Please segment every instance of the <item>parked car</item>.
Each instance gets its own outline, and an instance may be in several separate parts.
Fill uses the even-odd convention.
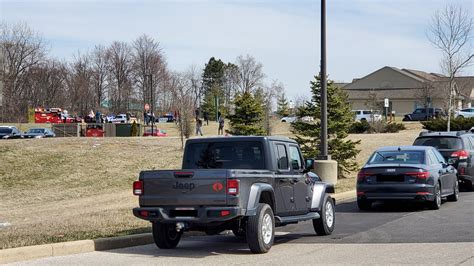
[[[56,134],[51,130],[47,128],[30,128],[28,131],[23,134],[23,137],[26,138],[39,138],[56,137]]]
[[[392,147],[383,147],[374,152],[357,176],[357,201],[358,207],[362,210],[370,209],[374,201],[395,200],[410,200],[426,202],[431,209],[439,209],[442,202],[442,197],[446,197],[450,201],[458,201],[459,189],[456,174],[456,169],[450,164],[448,164],[441,154],[434,147],[426,146],[394,146]]]
[[[474,189],[473,185],[474,181],[474,134],[467,132],[422,132],[416,139],[413,145],[424,146],[432,146],[438,150],[446,160],[453,160],[453,165],[457,170],[457,175],[460,182],[469,189]]]
[[[143,135],[144,137],[149,136],[165,137],[167,136],[167,132],[164,130],[158,128],[154,128],[152,134],[152,129],[150,128],[146,128]]]
[[[175,122],[175,119],[173,115],[162,115],[164,116],[157,117],[155,121],[155,122],[160,123],[170,123]]]
[[[21,138],[23,137],[21,133],[16,127],[12,126],[0,126],[0,139],[12,139]]]
[[[425,121],[428,119],[437,118],[446,116],[445,112],[440,108],[417,108],[410,114],[408,114],[404,116],[403,121]]]
[[[113,114],[108,114],[107,116],[106,114],[105,121],[107,123],[112,123],[112,121],[115,117],[115,115]]]
[[[474,117],[474,108],[464,108],[466,109],[462,109],[455,112],[454,117],[456,118],[458,117],[463,118],[467,118]]]
[[[114,118],[110,120],[110,122],[115,123],[127,123],[127,115],[125,114],[118,114],[118,115],[114,117]]]
[[[367,110],[352,110],[355,116],[355,121],[361,121],[359,122],[366,121],[366,122],[381,121],[382,119],[382,115],[376,112],[377,111]]]
[[[281,118],[281,122],[285,122],[292,123],[296,121],[297,119],[297,117],[295,116],[286,116]]]

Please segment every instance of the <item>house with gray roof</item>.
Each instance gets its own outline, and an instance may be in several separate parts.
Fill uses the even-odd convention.
[[[394,111],[397,116],[402,116],[413,111],[417,107],[435,107],[447,110],[449,95],[449,78],[440,74],[408,69],[399,69],[395,67],[386,66],[361,78],[354,79],[352,82],[342,87],[348,93],[348,100],[354,110],[359,109],[373,109],[376,105],[381,112],[383,109],[383,103],[385,98],[389,98],[389,112]],[[474,76],[455,77],[453,104],[454,109],[470,107],[474,94]]]

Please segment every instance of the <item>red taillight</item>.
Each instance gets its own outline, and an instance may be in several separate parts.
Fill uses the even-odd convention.
[[[239,193],[239,180],[235,179],[230,179],[232,180],[227,180],[227,184],[226,189],[227,187],[227,194],[230,195],[238,195]]]
[[[428,195],[431,193],[427,192],[418,192],[415,194],[420,195]]]
[[[148,217],[149,216],[149,212],[147,211],[139,211],[139,215],[143,217]]]
[[[133,184],[133,194],[136,195],[142,195],[143,193],[143,181],[135,181]]]
[[[453,157],[457,158],[461,160],[466,159],[469,157],[469,152],[465,150],[458,150],[460,151],[456,151],[451,154],[451,157]]]
[[[361,196],[365,195],[365,192],[359,191],[357,191],[357,196]]]
[[[430,173],[426,171],[422,171],[418,172],[409,172],[405,173],[405,175],[411,176],[421,179],[428,179],[430,175]]]
[[[367,172],[363,170],[359,171],[359,172],[357,176],[357,180],[360,181],[364,180],[365,176],[366,177],[375,175],[373,173]]]
[[[220,216],[226,216],[230,215],[230,211],[228,210],[223,210],[220,212]]]

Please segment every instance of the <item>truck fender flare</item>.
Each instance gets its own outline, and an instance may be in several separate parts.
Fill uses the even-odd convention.
[[[318,211],[322,209],[322,205],[324,202],[324,198],[326,195],[327,185],[326,183],[318,182],[313,185],[313,189],[312,190],[313,192],[311,206],[311,211]]]
[[[260,197],[262,193],[266,191],[270,192],[273,203],[275,203],[273,187],[269,184],[263,183],[253,183],[250,189],[249,197],[247,205],[247,209],[245,215],[247,216],[251,216],[256,215],[256,211],[258,206]]]

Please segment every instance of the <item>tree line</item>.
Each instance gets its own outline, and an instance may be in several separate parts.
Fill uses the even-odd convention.
[[[201,68],[193,65],[183,72],[172,71],[169,67],[162,47],[158,41],[145,34],[130,42],[114,41],[109,46],[97,45],[91,50],[86,52],[79,51],[68,61],[56,59],[48,55],[48,45],[40,35],[24,23],[10,24],[3,22],[0,26],[0,80],[2,84],[0,122],[26,122],[29,109],[37,107],[58,107],[68,110],[70,114],[87,115],[91,110],[104,112],[119,113],[130,111],[137,114],[142,112],[145,103],[152,105],[157,113],[167,112],[192,113],[198,107],[212,118],[219,112],[229,114],[234,109],[233,102],[236,95],[246,92],[254,94],[258,93],[265,103],[264,110],[271,111],[274,98],[284,90],[283,85],[277,81],[265,85],[265,76],[263,65],[250,55],[240,56],[233,62],[226,63],[213,57]]]

